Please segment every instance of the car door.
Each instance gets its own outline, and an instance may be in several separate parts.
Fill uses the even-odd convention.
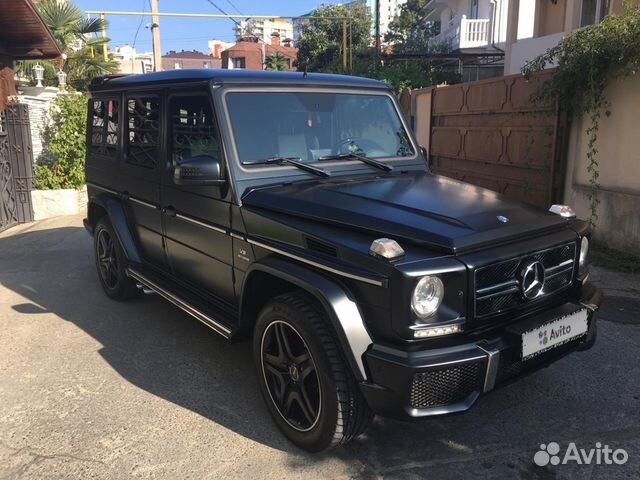
[[[167,107],[168,134],[167,153],[163,178],[163,210],[165,217],[165,240],[169,263],[176,278],[184,284],[231,305],[236,303],[233,284],[232,251],[232,239],[229,233],[231,199],[229,185],[217,186],[176,185],[173,178],[175,167],[179,162],[193,157],[208,156],[221,162],[226,173],[226,167],[212,103],[208,89],[188,89],[174,92],[168,96]]]
[[[161,96],[158,90],[132,94],[124,93],[124,135],[123,150],[119,181],[120,185],[119,191],[123,194],[127,207],[128,220],[136,235],[141,253],[145,263],[161,268],[166,269],[167,265],[163,242],[163,234],[160,195],[161,164],[160,159],[162,140]]]

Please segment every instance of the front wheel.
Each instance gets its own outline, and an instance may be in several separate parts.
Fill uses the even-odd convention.
[[[268,408],[276,424],[289,440],[301,448],[315,452],[346,442],[363,432],[372,418],[372,414],[342,356],[324,313],[312,298],[301,292],[279,296],[267,304],[259,315],[254,334],[254,352],[261,390]]]

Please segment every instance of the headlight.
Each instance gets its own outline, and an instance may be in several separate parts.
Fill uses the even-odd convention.
[[[444,287],[440,278],[433,276],[426,276],[421,278],[414,289],[411,301],[411,306],[414,313],[420,318],[426,318],[434,314],[440,305],[444,294]]]
[[[587,266],[587,257],[589,249],[589,241],[586,236],[582,237],[580,249],[579,262],[579,273],[582,274],[586,272]]]

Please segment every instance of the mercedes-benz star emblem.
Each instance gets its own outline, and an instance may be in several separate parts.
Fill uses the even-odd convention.
[[[528,300],[531,300],[541,295],[543,291],[545,280],[545,269],[542,263],[538,261],[533,261],[524,265],[520,274],[520,284],[523,296]]]

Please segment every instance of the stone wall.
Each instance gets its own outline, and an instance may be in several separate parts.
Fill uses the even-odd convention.
[[[46,124],[51,103],[61,93],[59,89],[55,87],[47,87],[43,88],[33,87],[21,87],[19,90],[18,101],[28,105],[32,140],[33,154],[34,161],[37,163],[43,150],[42,137],[43,130]]]

